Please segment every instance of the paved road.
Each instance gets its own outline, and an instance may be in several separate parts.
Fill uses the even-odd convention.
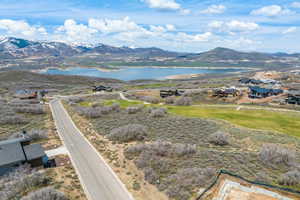
[[[82,184],[88,199],[91,200],[133,200],[133,198],[115,174],[111,169],[105,162],[101,156],[82,134],[76,127],[68,114],[59,100],[52,100],[50,103],[51,110],[55,121],[56,126],[60,136],[69,152],[72,162],[80,179],[81,184]]]

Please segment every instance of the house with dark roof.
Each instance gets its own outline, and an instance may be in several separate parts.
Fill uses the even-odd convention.
[[[30,140],[25,138],[16,138],[18,139],[13,139],[2,141],[0,141],[0,175],[1,175],[20,165],[27,163],[31,165],[33,167],[43,166],[45,160],[46,162],[47,158],[47,157],[41,145],[39,144],[30,144]]]
[[[300,90],[292,90],[288,92],[288,96],[286,100],[287,105],[288,104],[291,104],[300,105]]]
[[[230,96],[235,97],[241,94],[241,91],[235,88],[220,88],[222,89],[217,89],[213,90],[213,96],[216,97],[228,97]]]
[[[262,81],[254,79],[246,78],[241,78],[239,81],[240,83],[245,84],[249,84],[258,85],[264,83]]]
[[[281,89],[273,89],[263,88],[256,86],[252,86],[254,87],[249,87],[249,98],[265,98],[271,96],[275,96],[283,93],[283,90]]]

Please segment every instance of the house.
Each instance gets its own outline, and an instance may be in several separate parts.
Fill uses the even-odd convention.
[[[177,89],[175,90],[160,90],[160,96],[161,98],[165,98],[171,96],[180,96],[185,92],[183,91],[178,91]]]
[[[241,78],[239,81],[240,83],[245,84],[249,84],[258,85],[264,83],[262,81],[254,79],[246,78]]]
[[[283,90],[279,89],[273,89],[263,88],[256,86],[252,86],[254,87],[249,87],[249,98],[265,98],[271,96],[275,96],[283,93]]]
[[[260,81],[265,84],[270,84],[275,85],[276,84],[280,84],[280,82],[272,79],[264,79],[260,80]]]
[[[113,89],[111,87],[107,87],[102,85],[98,86],[93,86],[93,92],[98,92],[103,91],[112,92]]]
[[[300,105],[300,91],[289,91],[288,96],[287,100],[286,98],[286,103],[289,104],[291,104]]]
[[[42,99],[47,93],[47,91],[43,90],[21,90],[17,91],[15,95],[13,96],[17,98],[18,98],[22,100],[29,99]]]
[[[213,90],[213,96],[216,97],[228,97],[230,96],[235,97],[239,95],[240,94],[240,90],[239,90],[235,88],[221,88],[223,89],[219,89]]]
[[[31,165],[33,167],[43,166],[45,162],[46,160],[47,162],[47,157],[41,145],[39,144],[30,144],[30,140],[25,138],[26,137],[21,137],[23,138],[12,139],[1,141],[0,142],[0,175],[1,175],[20,165],[27,163]]]
[[[269,84],[273,85],[278,84],[281,82],[271,79],[261,79],[261,80],[246,78],[241,78],[239,81],[240,83],[245,84],[259,85],[260,84]]]

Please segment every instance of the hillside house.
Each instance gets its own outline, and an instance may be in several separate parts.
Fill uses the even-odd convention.
[[[249,98],[265,98],[271,96],[275,96],[283,93],[283,90],[279,89],[273,89],[263,88],[256,86],[252,87],[249,87]]]
[[[241,78],[239,81],[240,83],[245,84],[249,84],[258,85],[264,83],[262,81],[254,79],[246,78]]]
[[[17,91],[15,95],[13,96],[17,98],[18,98],[22,100],[31,99],[41,99],[46,95],[47,91],[43,90],[21,90]]]
[[[286,102],[287,104],[291,104],[300,105],[300,91],[289,91],[288,96],[286,100]]]
[[[93,86],[93,90],[92,88],[93,92],[98,92],[103,91],[112,92],[113,89],[110,87],[105,86],[101,85],[99,86]]]
[[[240,95],[240,90],[239,90],[235,88],[227,88],[223,89],[219,89],[213,90],[213,96],[216,97],[227,97],[232,96],[230,97],[235,97],[239,95]]]
[[[177,89],[175,90],[160,90],[160,96],[161,98],[165,98],[171,96],[180,96],[185,92],[183,91],[178,91]]]
[[[36,167],[43,166],[45,162],[47,159],[47,157],[41,145],[39,144],[30,144],[30,140],[22,137],[23,138],[12,139],[1,141],[0,142],[0,175],[1,175],[20,165],[27,163],[31,165],[32,167]]]

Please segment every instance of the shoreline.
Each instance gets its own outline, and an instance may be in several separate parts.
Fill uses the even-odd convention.
[[[101,72],[114,72],[122,70],[128,68],[154,68],[159,69],[159,68],[163,69],[170,68],[177,69],[175,68],[182,69],[193,69],[214,70],[219,69],[217,70],[222,70],[231,69],[229,70],[237,69],[241,69],[241,71],[233,72],[228,72],[234,74],[238,74],[247,71],[251,71],[259,69],[257,68],[250,68],[244,67],[246,68],[240,67],[183,67],[173,66],[167,67],[163,66],[145,66],[147,67],[137,66],[132,67],[130,66],[124,66],[114,69],[110,69],[98,67],[85,67],[80,66],[76,67],[48,67],[43,69],[33,70],[30,71],[36,73],[49,74],[46,72],[50,69],[65,71],[72,70],[72,68],[79,68],[94,69]],[[204,75],[208,73],[194,73],[192,74],[184,74],[170,75],[163,77],[163,80],[172,80],[189,79],[196,78]]]
[[[33,72],[41,73],[45,72],[44,73],[50,69],[57,69],[63,71],[68,71],[69,69],[76,68],[80,68],[95,69],[104,72],[110,72],[122,70],[122,68],[159,68],[166,69],[164,68],[183,69],[200,69],[213,70],[218,69],[222,70],[231,69],[238,69],[247,71],[257,70],[261,68],[241,67],[191,67],[173,66],[118,66],[118,68],[114,69],[112,69],[97,67],[77,66],[79,67],[48,67],[43,69],[31,70]]]
[[[199,77],[203,75],[206,75],[204,74],[183,74],[179,75],[172,75],[164,77],[166,81],[167,80],[176,80],[185,79],[189,79]]]
[[[122,70],[118,68],[116,69],[109,69],[105,68],[89,67],[84,67],[80,66],[78,67],[49,67],[42,69],[35,70],[31,70],[31,72],[38,73],[46,73],[49,69],[53,69],[63,71],[67,71],[73,68],[82,68],[93,69],[103,72],[111,72],[118,71]]]
[[[261,68],[245,67],[193,67],[189,66],[185,67],[181,66],[117,66],[121,68],[123,67],[130,68],[176,68],[174,69],[178,68],[185,69],[183,68],[198,69],[239,69],[243,70],[241,69],[250,70],[257,70]]]

